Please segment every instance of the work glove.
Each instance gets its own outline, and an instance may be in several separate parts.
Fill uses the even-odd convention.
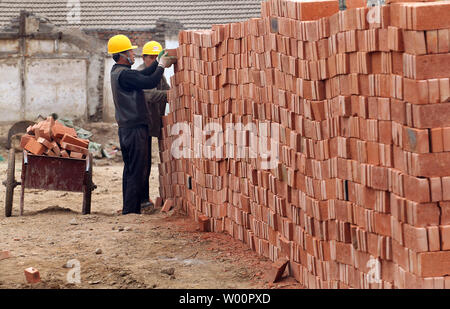
[[[168,57],[168,52],[164,49],[159,53],[157,57],[157,61],[160,67],[167,68],[169,67],[173,64],[177,63],[177,57],[169,56]],[[165,58],[167,59],[162,59]]]
[[[168,53],[166,53],[160,57],[158,61],[158,65],[164,68],[168,68],[173,64],[176,62],[176,58],[168,56]]]
[[[160,59],[164,54],[167,54],[166,50],[164,49],[158,54],[157,59],[158,63]]]

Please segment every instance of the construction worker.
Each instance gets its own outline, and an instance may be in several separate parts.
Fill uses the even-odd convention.
[[[165,51],[161,51],[155,62],[142,71],[132,70],[131,67],[135,62],[134,51],[137,47],[132,45],[130,39],[123,35],[115,35],[108,41],[108,52],[113,58],[116,63],[111,69],[111,84],[115,109],[115,117],[119,127],[118,134],[124,163],[123,180],[123,207],[122,214],[141,213],[141,202],[144,198],[145,192],[145,179],[150,161],[150,155],[148,147],[149,131],[149,113],[143,90],[155,88],[160,83],[165,68],[172,66],[172,61]]]
[[[146,173],[144,195],[144,199],[141,203],[141,209],[151,209],[154,207],[154,203],[149,198],[149,179],[151,171],[151,151],[152,137],[161,137],[161,133],[162,121],[161,116],[163,116],[165,112],[167,101],[167,92],[170,88],[165,77],[162,76],[161,80],[155,89],[144,90],[145,99],[148,105],[150,113],[149,134],[149,144],[150,162]],[[156,61],[157,57],[163,50],[163,48],[161,44],[155,41],[152,41],[145,44],[143,48],[142,55],[144,63],[137,68],[139,70],[144,70],[152,65]]]

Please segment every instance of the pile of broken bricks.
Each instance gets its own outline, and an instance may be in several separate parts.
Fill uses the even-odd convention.
[[[244,22],[213,26],[211,30],[180,32],[177,64],[169,96],[170,113],[163,118],[163,138],[160,142],[160,196],[185,211],[212,232],[226,232],[263,256],[278,262],[281,272],[287,258],[289,273],[306,288],[450,288],[450,1],[391,3],[380,8],[378,21],[369,24],[367,16],[373,8],[365,8],[365,2],[347,1],[347,10],[339,11],[338,1],[299,2],[290,0],[271,0],[262,3],[262,16]],[[172,156],[172,145],[180,136],[170,135],[176,123],[188,122],[191,131],[200,130],[210,123],[267,123],[279,130],[279,163],[275,169],[263,170],[259,159],[225,157],[214,159],[190,156],[177,159]],[[196,137],[193,133],[188,143],[183,143],[185,153],[192,154],[206,143],[207,136]]]
[[[89,154],[88,145],[89,147],[89,140],[78,138],[75,129],[67,127],[58,121],[53,119],[52,117],[48,117],[47,119],[27,128],[27,134],[23,135],[21,141],[21,147],[30,153],[36,155],[43,155],[53,157],[58,157],[80,159],[85,159]]]

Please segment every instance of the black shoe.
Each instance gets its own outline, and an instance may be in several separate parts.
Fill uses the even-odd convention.
[[[150,214],[154,212],[155,206],[153,202],[151,201],[147,201],[149,202],[145,202],[141,203],[141,213],[146,214]]]

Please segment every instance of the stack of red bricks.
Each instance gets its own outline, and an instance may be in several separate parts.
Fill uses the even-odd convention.
[[[89,140],[78,138],[75,129],[67,127],[58,121],[53,119],[52,117],[48,117],[47,119],[27,128],[27,133],[21,138],[21,147],[30,153],[37,155],[44,155],[52,157],[59,157],[81,159],[85,159],[89,152],[88,148],[89,144]]]
[[[271,0],[262,4],[262,18],[213,27],[210,31],[182,31],[179,36],[178,61],[170,95],[170,114],[163,119],[163,139],[160,143],[160,192],[163,199],[173,198],[176,204],[196,219],[209,217],[208,230],[214,232],[225,231],[273,261],[287,256],[291,275],[308,288],[450,288],[450,67],[450,1],[393,3],[378,10],[353,3],[344,11],[339,11],[338,1],[299,2],[288,0]],[[261,169],[261,159],[230,157],[208,159],[205,154],[215,152],[224,153],[224,147],[207,146],[206,141],[212,136],[194,133],[214,122],[225,130],[226,123],[270,123],[272,130],[259,135],[279,140],[279,164],[271,170]],[[186,121],[193,136],[180,142],[176,125]],[[173,150],[181,145],[185,158],[172,157]],[[247,141],[255,137],[245,132],[236,135],[236,139]]]

